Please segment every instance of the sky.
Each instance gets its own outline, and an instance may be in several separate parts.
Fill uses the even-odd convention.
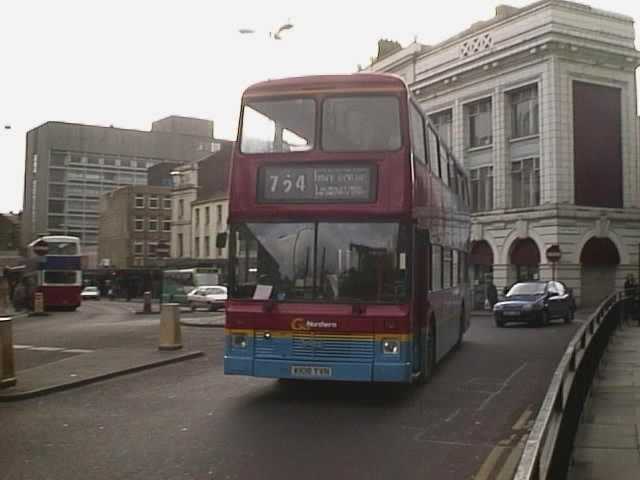
[[[435,2],[400,0],[391,2],[260,0],[152,0],[20,0],[0,2],[0,161],[3,167],[0,179],[0,212],[17,211],[22,208],[25,136],[27,131],[47,121],[61,121],[149,130],[153,121],[169,115],[192,116],[214,120],[216,138],[235,139],[241,93],[250,84],[267,79],[298,75],[355,72],[358,65],[366,66],[377,51],[377,41],[381,38],[393,39],[406,46],[416,38],[422,44],[436,44],[468,27],[474,22],[491,18],[498,3],[520,7],[532,2],[523,0],[448,0],[433,8]],[[591,6],[629,15],[640,23],[640,3],[636,0],[587,0]],[[289,20],[295,26],[278,41],[270,40],[267,34]],[[254,35],[240,35],[239,28],[256,29]],[[640,38],[640,30],[636,24],[636,36]]]

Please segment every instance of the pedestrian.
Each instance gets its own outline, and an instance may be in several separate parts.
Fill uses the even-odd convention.
[[[626,278],[624,285],[625,292],[627,296],[631,295],[633,294],[636,287],[635,279],[633,274],[629,274]]]
[[[634,276],[633,274],[629,274],[626,278],[624,285],[625,297],[624,303],[626,312],[628,318],[632,318],[636,317],[637,312],[635,311],[637,307],[637,287]]]
[[[489,279],[486,289],[486,297],[489,304],[491,310],[493,310],[494,305],[496,304],[498,300],[498,296],[497,289],[495,285],[491,279]]]

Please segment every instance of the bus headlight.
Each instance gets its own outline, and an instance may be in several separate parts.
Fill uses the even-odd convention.
[[[393,339],[382,339],[382,349],[384,354],[395,355],[399,354],[400,350],[400,341]]]
[[[246,334],[241,333],[243,334],[232,334],[231,342],[232,344],[232,348],[237,348],[242,349],[246,348],[248,343]]]

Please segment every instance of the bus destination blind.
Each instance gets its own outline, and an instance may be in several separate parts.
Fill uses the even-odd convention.
[[[373,202],[376,198],[376,170],[374,166],[368,165],[363,166],[305,165],[296,164],[290,166],[276,165],[264,166],[260,168],[258,178],[259,185],[258,190],[259,201],[266,202],[295,203],[310,202]]]

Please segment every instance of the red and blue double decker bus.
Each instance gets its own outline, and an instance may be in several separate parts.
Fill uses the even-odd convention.
[[[82,279],[80,242],[79,238],[70,236],[43,236],[32,242],[28,247],[27,267],[25,273],[28,299],[32,304],[35,293],[39,292],[43,294],[44,308],[48,310],[56,309],[75,310],[81,302]]]
[[[465,175],[400,78],[382,73],[303,77],[268,81],[248,87],[242,98],[240,123],[231,172],[228,243],[229,251],[229,298],[226,309],[224,373],[286,379],[315,379],[378,382],[426,382],[438,361],[461,342],[469,323],[470,302],[467,285],[467,256],[470,228],[468,184]]]

